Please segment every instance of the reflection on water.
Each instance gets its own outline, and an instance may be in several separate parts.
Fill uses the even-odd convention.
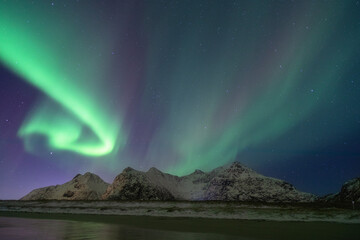
[[[47,239],[51,240],[56,239],[111,239],[131,240],[144,239],[159,240],[163,239],[170,240],[192,240],[215,239],[219,240],[242,239],[238,237],[224,235],[209,233],[202,233],[180,232],[157,230],[147,229],[118,224],[114,224],[87,222],[60,220],[31,219],[19,218],[0,217],[0,239],[13,240],[20,240]]]

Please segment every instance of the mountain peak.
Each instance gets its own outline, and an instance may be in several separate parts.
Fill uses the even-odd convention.
[[[101,178],[99,176],[95,174],[90,172],[86,172],[85,174],[80,174],[80,173],[76,175],[73,179],[84,178],[88,178],[93,176],[97,178]]]
[[[152,167],[146,172],[149,173],[159,173],[163,174],[160,170],[154,167]]]
[[[92,173],[88,172],[83,175],[82,174],[78,174],[70,181],[60,185],[52,186],[36,189],[32,191],[20,200],[53,200],[51,199],[60,200],[97,200],[101,199],[102,194],[105,192],[109,184],[103,181],[100,177]]]
[[[228,165],[229,167],[230,168],[243,168],[245,167],[241,164],[240,163],[240,162],[235,161]]]
[[[80,174],[78,174],[72,179],[75,179],[83,175],[79,173]]]
[[[201,170],[197,169],[192,173],[195,174],[206,174]]]
[[[122,171],[126,173],[127,172],[129,172],[136,171],[136,170],[130,167],[127,167]]]
[[[148,172],[151,171],[155,171],[160,172],[160,170],[154,167],[151,167],[148,171]]]

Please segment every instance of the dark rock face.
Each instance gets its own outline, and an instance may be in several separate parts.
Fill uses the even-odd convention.
[[[360,202],[360,178],[355,178],[344,183],[339,193],[335,194],[327,195],[321,198],[320,201],[331,202],[352,202],[352,201],[356,202]]]
[[[73,196],[74,194],[74,192],[70,191],[68,191],[63,194],[64,197],[68,197],[68,198]]]

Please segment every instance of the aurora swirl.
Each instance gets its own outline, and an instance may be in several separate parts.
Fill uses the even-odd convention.
[[[310,182],[316,176],[311,174],[310,165],[322,172],[323,182],[327,176],[335,176],[336,185],[360,169],[355,160],[360,124],[358,93],[360,43],[360,20],[358,1],[327,2],[293,1],[160,1],[4,1],[0,3],[0,60],[2,69],[3,107],[0,129],[3,133],[2,139],[12,139],[14,145],[0,139],[4,163],[17,169],[26,162],[43,173],[52,168],[56,169],[56,177],[65,172],[94,171],[110,178],[129,165],[142,171],[154,166],[171,174],[185,175],[199,168],[206,171],[227,163],[237,160],[265,174],[287,179],[303,188],[314,188]],[[308,180],[299,177],[300,171],[309,173]],[[320,185],[312,191],[325,191]],[[19,112],[10,110],[20,107]]]
[[[59,46],[61,42],[65,42],[69,32],[52,32],[53,36],[49,36],[47,28],[35,23],[32,27],[37,29],[37,34],[33,34],[27,27],[28,22],[18,17],[16,11],[9,7],[1,10],[0,56],[5,64],[24,79],[44,93],[47,97],[38,104],[19,130],[19,136],[25,139],[28,150],[33,149],[31,135],[42,135],[46,136],[49,148],[70,151],[91,156],[98,156],[110,153],[115,149],[117,141],[123,141],[124,137],[120,131],[121,120],[109,117],[104,109],[105,100],[100,104],[100,94],[95,88],[105,88],[98,84],[104,72],[101,67],[101,63],[92,59],[88,50],[81,49],[79,45],[63,49]],[[68,66],[71,61],[78,61],[81,67]],[[84,136],[84,131],[87,127],[92,133]],[[70,51],[76,51],[81,57],[72,55]],[[89,43],[94,40],[90,38]]]

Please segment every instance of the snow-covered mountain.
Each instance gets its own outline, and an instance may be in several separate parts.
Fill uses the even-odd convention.
[[[102,198],[106,200],[175,200],[174,196],[170,192],[170,191],[161,184],[157,184],[157,182],[152,181],[149,172],[151,171],[145,172],[137,171],[129,167],[125,169],[124,168],[123,172],[116,177],[111,185],[109,185],[107,189]],[[165,179],[157,179],[162,181]]]
[[[103,199],[138,200],[211,200],[238,201],[284,202],[309,202],[315,200],[315,196],[310,194],[298,191],[290,184],[278,179],[263,176],[235,161],[234,163],[217,168],[207,173],[197,170],[193,173],[187,176],[179,177],[169,174],[164,173],[157,169],[153,168],[146,172],[137,171],[131,168],[127,168],[115,178],[114,182],[109,186],[103,196]]]
[[[284,181],[277,179],[263,176],[237,162],[233,163],[217,168],[209,172],[204,172],[200,170],[196,170],[191,174],[181,177],[176,176],[162,172],[156,168],[152,168],[145,172],[135,170],[129,167],[123,170],[114,180],[112,184],[108,184],[95,174],[87,173],[83,175],[79,174],[70,181],[61,185],[51,186],[34,190],[20,200],[47,200],[51,199],[64,200],[171,200],[185,200],[196,201],[207,200],[240,201],[275,202],[309,202],[314,201],[316,197],[308,193],[304,193],[297,190],[290,184]]]
[[[105,182],[98,176],[94,174],[88,172],[83,175],[79,174],[75,176],[72,180],[61,185],[52,186],[36,189],[32,191],[28,194],[19,200],[49,200],[53,199],[60,200],[99,200],[109,185],[109,184]]]
[[[352,202],[352,201],[356,202],[360,202],[360,178],[355,178],[353,179],[348,181],[344,183],[339,193],[335,194],[326,195],[326,196],[321,198],[320,201],[331,202]]]

